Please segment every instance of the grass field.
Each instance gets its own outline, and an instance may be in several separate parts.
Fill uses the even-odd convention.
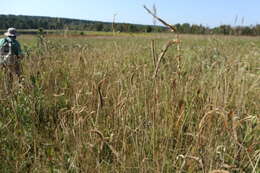
[[[133,172],[186,172],[191,173],[198,172],[207,173],[213,170],[226,170],[230,172],[258,173],[260,169],[260,123],[260,37],[239,37],[184,35],[180,36],[181,41],[180,50],[174,45],[167,51],[160,64],[157,77],[153,78],[155,67],[151,49],[152,40],[154,40],[155,55],[159,55],[164,44],[175,36],[171,34],[118,34],[114,35],[96,35],[92,37],[58,37],[53,36],[41,39],[35,36],[22,36],[18,38],[23,46],[26,56],[22,62],[25,80],[21,88],[15,83],[12,95],[6,95],[3,88],[3,72],[0,73],[0,172]]]

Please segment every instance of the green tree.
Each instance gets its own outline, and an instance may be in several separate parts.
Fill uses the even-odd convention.
[[[153,29],[150,25],[146,27],[145,32],[149,33],[153,31]]]

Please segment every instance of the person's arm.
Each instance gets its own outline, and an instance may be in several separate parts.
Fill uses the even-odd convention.
[[[16,42],[17,46],[17,57],[18,59],[22,59],[24,56],[23,52],[22,52],[20,44],[17,40]]]

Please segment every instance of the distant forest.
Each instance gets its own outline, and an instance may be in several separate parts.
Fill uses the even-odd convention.
[[[10,27],[14,27],[18,29],[34,29],[57,30],[69,30],[92,31],[103,31],[108,32],[112,31],[119,32],[168,32],[168,29],[162,26],[152,25],[144,25],[125,23],[119,23],[105,22],[85,20],[74,19],[62,18],[46,17],[34,16],[12,15],[0,15],[0,30],[5,30]],[[246,35],[255,36],[260,35],[260,25],[250,26],[238,26],[234,27],[229,25],[222,25],[218,27],[213,28],[205,27],[207,26],[185,23],[181,24],[175,24],[176,29],[179,33],[200,34],[213,34],[236,35]]]

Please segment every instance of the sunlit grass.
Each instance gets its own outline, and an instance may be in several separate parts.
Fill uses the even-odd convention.
[[[35,37],[22,35],[19,39],[26,50],[27,57],[22,62],[24,71],[25,83],[23,88],[15,87],[12,95],[6,95],[1,87],[0,94],[1,98],[0,103],[0,172],[181,172],[208,172],[215,169],[242,172],[259,172],[259,133],[260,97],[259,60],[260,52],[259,41],[253,38],[245,37],[199,36],[181,36],[182,41],[180,75],[177,66],[178,62],[176,50],[174,46],[168,51],[162,62],[157,78],[152,78],[154,66],[151,54],[151,39],[155,40],[156,51],[159,55],[161,47],[172,35],[164,34],[141,35],[119,35],[107,37],[46,37],[42,43]],[[1,84],[3,74],[1,71]]]

